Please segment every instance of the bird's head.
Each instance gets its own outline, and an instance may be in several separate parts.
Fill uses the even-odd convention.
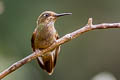
[[[73,13],[60,13],[60,14],[50,11],[46,11],[42,13],[41,14],[38,18],[37,23],[37,25],[41,24],[46,25],[44,24],[54,23],[58,17],[67,15],[71,15]]]

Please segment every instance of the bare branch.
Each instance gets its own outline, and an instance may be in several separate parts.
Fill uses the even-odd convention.
[[[61,38],[59,39],[49,47],[46,49],[39,51],[34,52],[28,56],[17,62],[13,64],[8,68],[4,70],[4,71],[0,73],[0,79],[1,79],[8,75],[9,74],[22,66],[27,63],[34,59],[35,59],[40,56],[53,49],[60,45],[61,45],[79,36],[83,33],[93,30],[97,29],[101,29],[116,28],[120,28],[120,23],[106,23],[94,25],[92,23],[92,18],[89,18],[87,25],[82,28],[75,31],[71,33],[67,34]]]

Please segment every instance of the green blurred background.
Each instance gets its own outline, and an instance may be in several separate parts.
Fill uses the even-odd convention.
[[[117,22],[120,22],[120,0],[0,0],[0,72],[7,68],[12,64],[17,61],[23,58],[32,53],[31,44],[31,39],[32,33],[34,30],[36,26],[36,21],[41,12],[48,10],[54,11],[58,13],[65,12],[70,12],[74,13],[70,16],[63,17],[59,18],[55,24],[56,28],[60,35],[61,36],[80,28],[86,24],[89,17],[93,17],[93,24]],[[52,76],[48,76],[48,74],[43,71],[36,62],[36,60],[31,61],[31,62],[26,64],[19,69],[5,77],[3,80],[74,80],[97,80],[99,79],[93,78],[100,74],[104,73],[103,75],[105,76],[104,74],[110,74],[112,78],[108,80],[120,80],[120,29],[107,29],[105,30],[97,30],[88,32],[73,40],[63,45],[62,46],[58,61],[54,72]],[[102,78],[98,80],[103,80]]]

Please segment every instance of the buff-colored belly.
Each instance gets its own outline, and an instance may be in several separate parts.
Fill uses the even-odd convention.
[[[38,33],[35,41],[36,46],[35,44],[35,46],[37,49],[42,48],[46,48],[53,44],[56,40],[55,34],[56,36],[56,31],[55,30],[47,29],[45,30],[41,30],[39,33],[39,35]]]
[[[36,43],[36,45],[37,43],[36,48],[46,48],[53,44],[55,41],[55,39],[40,39],[42,40],[37,40]]]

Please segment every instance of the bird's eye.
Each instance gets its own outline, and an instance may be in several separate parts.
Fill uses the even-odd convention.
[[[49,16],[49,14],[45,14],[42,16],[47,17]]]

